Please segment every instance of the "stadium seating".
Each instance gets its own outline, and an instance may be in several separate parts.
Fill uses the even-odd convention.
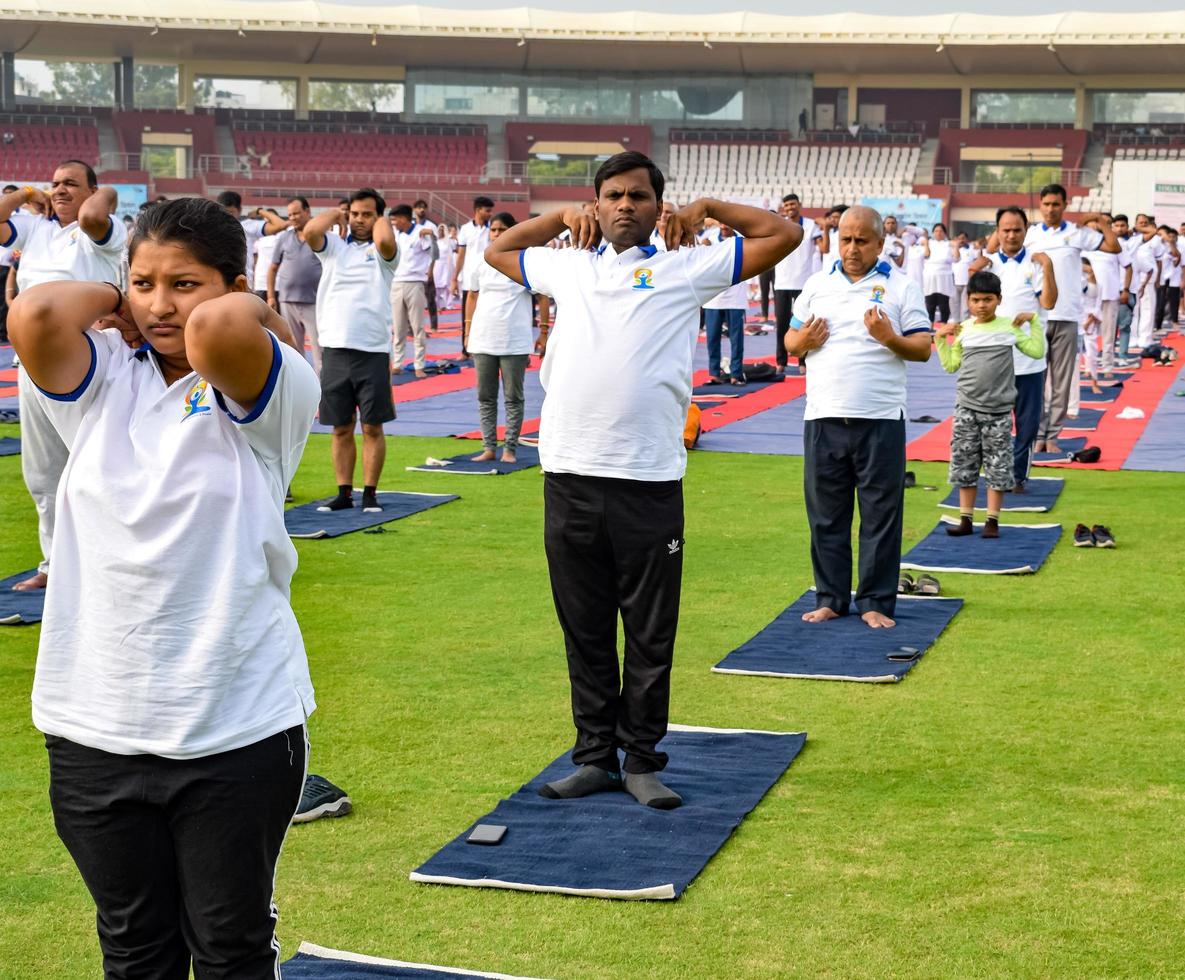
[[[268,173],[330,173],[425,174],[479,176],[486,163],[486,140],[484,136],[402,135],[384,133],[332,132],[278,132],[255,129],[249,131],[235,128],[233,132],[235,153],[247,162],[254,177],[263,178]]]
[[[670,195],[679,201],[705,195],[757,202],[774,202],[790,190],[798,193],[805,208],[821,208],[843,201],[855,201],[865,196],[913,197],[912,184],[920,152],[917,145],[827,145],[772,143],[672,142],[670,149]]]
[[[7,179],[49,180],[56,166],[64,159],[75,158],[92,165],[96,164],[99,154],[97,130],[94,123],[78,125],[62,125],[61,120],[51,120],[44,124],[19,124],[0,121],[0,134],[11,134],[11,143],[5,135],[0,142],[0,176]]]

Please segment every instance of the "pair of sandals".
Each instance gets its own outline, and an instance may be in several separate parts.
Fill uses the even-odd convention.
[[[928,574],[919,575],[916,582],[908,572],[902,572],[899,577],[898,588],[898,594],[905,595],[939,596],[941,592],[940,582],[933,576]]]

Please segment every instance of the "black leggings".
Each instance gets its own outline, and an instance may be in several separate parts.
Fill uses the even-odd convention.
[[[943,293],[932,293],[925,296],[925,301],[928,315],[931,323],[935,322],[935,316],[936,312],[940,314],[938,322],[948,322],[950,318],[950,297]]]

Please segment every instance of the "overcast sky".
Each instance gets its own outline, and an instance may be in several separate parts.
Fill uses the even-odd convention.
[[[882,0],[836,0],[833,9],[823,10],[817,0],[683,0],[654,3],[646,0],[597,0],[594,9],[608,11],[653,10],[658,12],[699,13],[715,13],[741,10],[773,14],[808,15],[849,12],[908,15],[966,12],[1000,15],[1044,14],[1074,10],[1120,13],[1132,13],[1121,0],[996,0],[986,5],[969,0],[958,2],[939,0],[908,0],[898,5],[888,5]],[[419,5],[460,9],[500,9],[524,6],[565,11],[586,12],[590,10],[589,0],[418,0]],[[1182,10],[1185,6],[1185,0],[1135,0],[1134,9],[1140,12]],[[390,5],[391,0],[342,0],[351,4]]]

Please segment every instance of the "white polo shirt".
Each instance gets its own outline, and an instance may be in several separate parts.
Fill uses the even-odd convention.
[[[1083,306],[1083,280],[1081,266],[1082,253],[1097,250],[1104,240],[1101,232],[1063,221],[1060,225],[1052,228],[1042,223],[1030,225],[1023,245],[1029,252],[1044,252],[1051,260],[1058,287],[1058,300],[1053,309],[1047,312],[1048,319],[1079,322]]]
[[[804,232],[798,247],[774,266],[774,290],[801,290],[814,271],[812,255],[818,255],[818,241],[822,236],[822,230],[813,222],[800,217],[798,223]]]
[[[1101,302],[1118,301],[1122,287],[1122,275],[1121,270],[1131,264],[1131,255],[1124,249],[1118,254],[1107,253],[1095,250],[1084,253],[1084,257],[1089,261],[1099,288],[1099,297]]]
[[[27,213],[16,213],[4,225],[0,225],[0,241],[21,254],[17,276],[18,288],[22,291],[42,283],[68,280],[119,283],[124,250],[127,243],[127,232],[123,221],[111,217],[107,237],[96,243],[82,230],[77,221],[63,227],[55,216],[48,218]]]
[[[1021,313],[1035,312],[1040,320],[1046,313],[1040,303],[1044,272],[1041,266],[1034,262],[1031,253],[1023,247],[1015,257],[1009,258],[1001,251],[987,253],[986,257],[991,263],[988,269],[1000,279],[1002,297],[996,313],[1000,316],[1014,317]],[[1013,346],[1014,371],[1016,375],[1036,374],[1044,370],[1047,362],[1045,353],[1039,358],[1031,358]],[[1032,333],[1032,323],[1020,328],[1027,333]],[[1043,321],[1038,329],[1044,332]]]
[[[955,286],[966,286],[969,281],[970,272],[969,268],[972,263],[980,257],[980,250],[977,246],[965,245],[960,248],[958,261],[952,264],[952,269]]]
[[[493,355],[519,355],[532,353],[534,348],[533,323],[533,310],[530,291],[492,267],[482,258],[478,269],[475,288],[478,295],[468,337],[467,348],[469,352]]]
[[[1149,280],[1156,276],[1158,265],[1162,260],[1167,250],[1159,236],[1155,235],[1146,240],[1139,236],[1140,240],[1131,253],[1133,270],[1132,285],[1133,290],[1141,290]]]
[[[896,333],[904,337],[931,329],[919,284],[882,259],[863,277],[852,283],[839,264],[811,276],[796,303],[791,328],[798,329],[811,317],[825,318],[830,335],[824,345],[806,355],[806,420],[829,418],[903,419],[906,403],[906,361],[870,336],[863,317],[870,308],[879,307],[885,311]]]
[[[105,752],[190,759],[239,748],[304,722],[315,706],[302,637],[290,604],[290,584],[298,558],[284,526],[284,495],[301,457],[320,394],[313,369],[298,352],[272,338],[273,366],[259,400],[249,413],[226,401],[194,372],[168,386],[150,352],[133,355],[115,331],[90,331],[93,366],[82,386],[68,395],[36,395],[70,451],[59,489],[50,578],[32,695],[34,724],[41,730]]]
[[[322,262],[322,273],[317,292],[316,307],[318,338],[321,346],[379,353],[389,351],[392,343],[391,326],[392,311],[390,289],[398,254],[391,260],[384,259],[372,241],[359,241],[326,234],[322,250],[314,252]]]
[[[422,235],[423,228],[413,225],[408,232],[399,232],[393,228],[397,246],[396,265],[393,278],[395,282],[426,282],[432,261],[432,238]]]
[[[725,288],[741,281],[743,238],[735,236],[710,246],[694,246],[661,253],[649,245],[632,247],[619,254],[606,245],[597,251],[530,248],[521,253],[520,270],[529,289],[555,298],[558,309],[540,376],[546,395],[542,410],[539,451],[544,472],[651,481],[681,480],[686,467],[683,431],[690,402],[693,358],[697,345],[700,307]]]
[[[250,284],[252,280],[252,261],[256,245],[261,238],[265,237],[266,222],[259,218],[239,218],[246,238],[246,264],[245,273]]]
[[[471,220],[460,227],[458,231],[458,247],[465,247],[464,265],[461,271],[461,288],[467,291],[475,289],[476,274],[485,251],[489,244],[489,225],[478,226]]]

